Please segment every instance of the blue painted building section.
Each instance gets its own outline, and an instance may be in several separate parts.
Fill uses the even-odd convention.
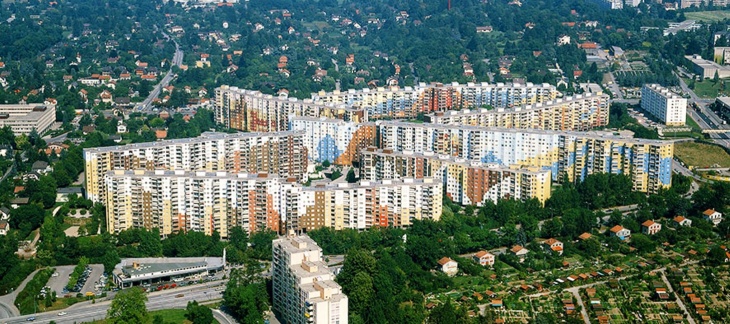
[[[665,185],[670,185],[671,183],[672,171],[671,172],[672,162],[672,158],[670,157],[665,157],[660,160],[660,167],[659,178],[662,184]]]
[[[486,155],[481,158],[481,162],[484,163],[497,163],[501,165],[504,165],[503,161],[492,151],[488,151]]]
[[[331,135],[327,135],[317,144],[317,148],[318,158],[315,160],[318,162],[323,162],[326,160],[333,163],[337,157],[343,153],[342,151],[338,150],[335,139]]]
[[[650,161],[650,155],[649,153],[645,153],[643,157],[644,164],[643,165],[643,173],[645,174],[649,173]]]

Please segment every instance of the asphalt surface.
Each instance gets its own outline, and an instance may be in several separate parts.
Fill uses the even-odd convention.
[[[0,319],[19,315],[20,313],[16,306],[14,304],[15,299],[18,293],[23,290],[26,285],[35,275],[39,270],[35,270],[19,285],[17,289],[7,294],[0,297]]]
[[[93,264],[89,266],[91,266],[92,270],[85,283],[84,286],[80,292],[85,295],[88,292],[96,292],[94,287],[102,274],[104,269],[103,265],[99,264]]]
[[[224,281],[173,289],[148,294],[147,310],[152,311],[165,309],[182,308],[186,308],[188,301],[197,301],[203,303],[221,299],[225,283]],[[99,300],[93,304],[87,302],[82,304],[78,304],[63,310],[61,310],[31,315],[19,316],[7,319],[2,323],[26,323],[27,319],[31,317],[35,317],[35,323],[47,323],[54,321],[59,324],[67,324],[94,321],[102,319],[106,317],[106,313],[112,300]],[[228,317],[221,323],[234,323],[233,319]],[[218,320],[221,315],[219,312],[214,312]],[[67,314],[61,316],[57,315],[62,311]]]
[[[55,277],[52,276],[48,282],[47,286],[51,287],[51,291],[55,291],[58,298],[64,297],[63,289],[68,283],[69,279],[69,275],[72,273],[75,266],[56,266],[56,272],[59,275]]]

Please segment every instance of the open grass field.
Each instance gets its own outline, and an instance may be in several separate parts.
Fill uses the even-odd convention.
[[[721,148],[717,146],[707,144],[690,142],[681,143],[675,144],[675,155],[684,162],[688,166],[704,168],[705,167],[710,167],[716,164],[720,167],[730,167],[730,156]]]
[[[701,82],[695,82],[693,91],[701,98],[708,98],[713,99],[721,95],[727,95],[730,91],[728,87],[728,83],[730,83],[728,79],[723,79],[716,83],[710,79],[706,79]],[[688,79],[684,79],[686,83],[692,82]],[[723,91],[723,83],[727,84],[726,85]]]
[[[730,11],[717,10],[715,11],[711,11],[689,12],[685,13],[685,17],[689,20],[717,21],[724,20],[722,19],[730,18]]]

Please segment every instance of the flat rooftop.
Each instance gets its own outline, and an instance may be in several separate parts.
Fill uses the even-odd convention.
[[[173,274],[178,271],[183,271],[194,268],[204,268],[208,270],[221,269],[224,265],[223,258],[219,257],[200,257],[196,258],[137,258],[123,259],[122,262],[116,265],[113,273],[123,279],[128,279],[134,276],[158,274],[160,276],[167,276]]]

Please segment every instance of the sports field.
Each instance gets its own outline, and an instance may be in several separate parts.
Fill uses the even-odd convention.
[[[730,17],[730,11],[717,10],[715,11],[710,11],[690,12],[686,12],[685,15],[686,19],[690,20],[705,21],[719,21]]]

